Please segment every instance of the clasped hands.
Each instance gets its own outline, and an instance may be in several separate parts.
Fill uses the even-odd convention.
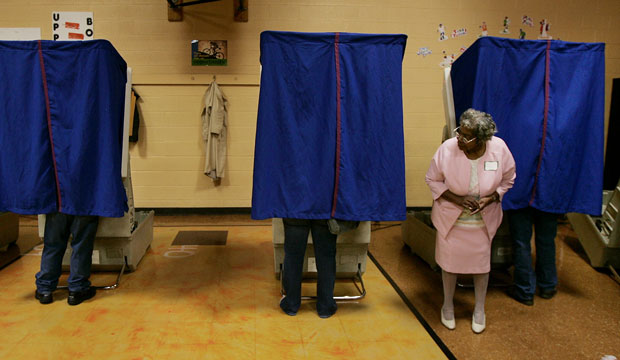
[[[487,206],[494,201],[493,195],[480,198],[478,201],[474,196],[467,195],[463,197],[460,205],[469,210],[472,215],[477,213],[484,209]]]

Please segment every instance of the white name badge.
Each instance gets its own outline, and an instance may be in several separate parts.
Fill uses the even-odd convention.
[[[497,171],[498,169],[498,161],[485,161],[484,167],[485,171]]]

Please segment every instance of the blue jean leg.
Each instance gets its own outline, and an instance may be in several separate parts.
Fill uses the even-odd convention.
[[[280,307],[287,313],[296,313],[301,305],[301,288],[304,258],[307,245],[308,235],[310,231],[310,220],[292,219],[283,219],[285,237],[284,250],[285,254],[283,264],[283,268],[281,273],[283,286],[286,296],[280,303]]]
[[[47,293],[52,292],[57,288],[58,280],[61,274],[62,259],[67,247],[67,243],[70,233],[70,222],[73,216],[60,213],[51,213],[46,215],[45,231],[44,238],[44,246],[41,259],[40,271],[35,275],[37,290],[41,293]]]
[[[517,292],[516,296],[522,299],[532,299],[536,288],[536,277],[532,267],[531,246],[531,242],[533,218],[529,207],[523,209],[507,211],[511,236],[513,241],[514,283],[515,288]]]
[[[536,276],[536,280],[538,287],[544,290],[554,290],[557,285],[557,276],[555,246],[555,240],[557,233],[557,214],[534,210],[535,214],[534,219],[535,238],[536,250],[536,263],[535,268]]]
[[[95,235],[97,230],[98,222],[98,216],[77,216],[58,213],[46,214],[44,242],[40,271],[36,275],[36,282],[37,290],[42,293],[53,292],[57,287],[62,270],[62,261],[70,235],[74,235],[71,243],[72,251],[70,266],[70,274],[68,280],[69,291],[83,291],[90,287],[89,279],[92,261],[92,255]]]
[[[71,231],[73,238],[71,243],[72,253],[70,263],[70,274],[68,280],[68,285],[69,291],[83,291],[88,289],[91,285],[89,279],[91,271],[93,247],[99,219],[97,216],[75,216],[71,225]]]
[[[321,316],[330,316],[336,312],[337,308],[337,304],[333,298],[336,273],[336,245],[337,235],[332,234],[329,230],[326,221],[321,221],[313,220],[311,225],[313,244],[315,254],[317,269],[317,313]]]

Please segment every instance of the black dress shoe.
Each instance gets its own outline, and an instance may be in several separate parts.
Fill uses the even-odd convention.
[[[522,298],[517,295],[517,292],[515,288],[514,287],[510,287],[507,293],[509,295],[508,296],[521,303],[528,306],[533,306],[533,298],[529,299]]]
[[[72,292],[74,291],[70,291],[69,294],[67,301],[69,305],[77,305],[95,296],[96,292],[96,288],[91,286],[87,290]]]
[[[557,292],[558,291],[554,288],[550,289],[540,289],[539,292],[539,296],[544,299],[550,299],[554,297]]]
[[[37,290],[36,292],[35,290],[35,298],[42,304],[49,304],[53,302],[53,296],[51,292],[49,293],[42,293]]]

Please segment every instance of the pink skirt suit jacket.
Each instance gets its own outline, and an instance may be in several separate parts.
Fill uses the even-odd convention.
[[[485,273],[490,271],[490,262],[491,242],[502,220],[503,213],[500,202],[493,202],[481,211],[484,227],[470,229],[454,226],[464,208],[439,197],[448,189],[456,195],[464,196],[468,194],[471,172],[471,164],[465,153],[458,148],[456,137],[445,141],[438,149],[433,157],[425,178],[426,182],[430,188],[434,200],[431,217],[433,223],[437,231],[435,258],[443,270],[455,273]],[[480,197],[490,196],[495,190],[502,197],[512,187],[516,175],[514,159],[504,141],[493,136],[486,144],[486,151],[478,161],[477,171],[480,193]]]

